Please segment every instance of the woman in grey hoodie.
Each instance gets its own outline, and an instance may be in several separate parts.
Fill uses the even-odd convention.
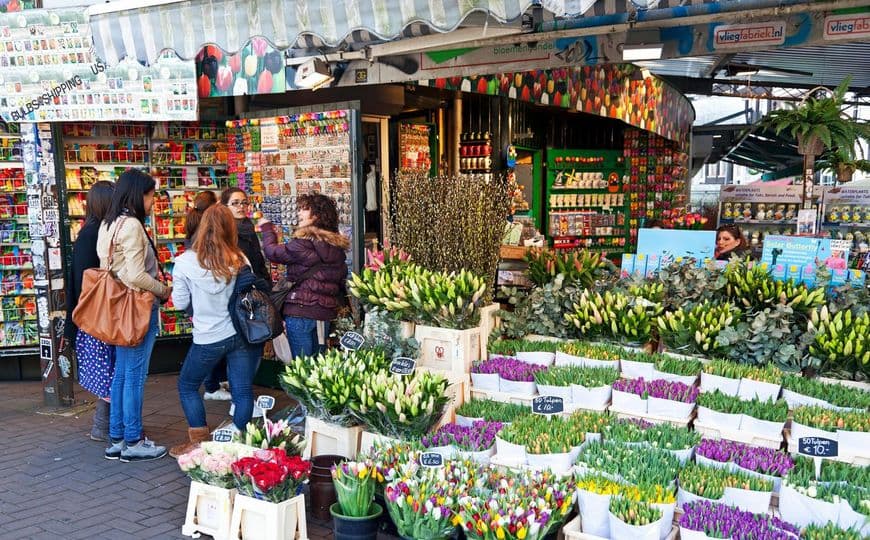
[[[178,389],[182,407],[189,425],[189,442],[171,448],[170,453],[174,458],[191,450],[210,437],[203,402],[197,390],[221,358],[226,357],[228,378],[231,386],[234,410],[232,427],[241,431],[245,429],[252,416],[253,403],[251,354],[247,342],[235,331],[228,308],[238,273],[248,262],[238,246],[236,225],[230,210],[221,205],[214,205],[205,211],[196,233],[192,248],[176,258],[173,274],[173,302],[178,309],[193,308],[193,348],[182,368],[178,381]]]

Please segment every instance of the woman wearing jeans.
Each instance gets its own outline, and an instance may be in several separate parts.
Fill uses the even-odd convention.
[[[109,431],[110,445],[105,452],[106,459],[119,459],[123,462],[144,461],[162,458],[166,453],[166,449],[145,438],[142,426],[142,409],[145,383],[158,327],[158,300],[168,299],[172,289],[157,280],[159,272],[155,246],[145,230],[144,221],[153,204],[156,184],[150,176],[137,169],[129,169],[121,175],[116,185],[111,204],[98,233],[97,252],[102,268],[109,268],[109,251],[113,250],[111,270],[127,287],[138,290],[150,291],[155,297],[148,330],[142,342],[134,347],[116,346],[115,369],[112,381]]]
[[[189,427],[189,442],[173,447],[170,453],[174,458],[189,451],[210,438],[203,401],[198,392],[199,387],[221,359],[226,357],[228,377],[234,406],[233,427],[240,431],[245,429],[253,414],[253,373],[250,346],[235,330],[229,311],[229,302],[234,290],[236,278],[247,260],[238,246],[236,225],[230,210],[223,205],[214,205],[205,211],[196,233],[192,248],[176,258],[173,273],[174,290],[172,296],[174,305],[179,309],[193,308],[193,343],[178,379],[179,396]]]
[[[287,335],[293,356],[310,356],[325,350],[325,339],[329,329],[329,322],[335,318],[344,292],[348,269],[345,260],[350,241],[338,232],[338,215],[336,206],[333,200],[323,194],[311,194],[298,197],[298,227],[289,242],[279,244],[273,224],[264,219],[259,222],[263,236],[263,244],[267,259],[275,263],[287,265],[287,279],[296,282],[312,269],[311,274],[294,288],[287,296],[283,308]]]

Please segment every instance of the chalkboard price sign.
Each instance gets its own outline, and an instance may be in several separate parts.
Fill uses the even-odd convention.
[[[220,429],[213,432],[212,438],[214,442],[228,442],[232,441],[233,435],[232,431],[228,429]]]
[[[392,361],[389,370],[393,373],[400,375],[412,375],[416,366],[416,361],[407,357],[398,357]]]
[[[365,341],[364,337],[358,333],[352,331],[344,333],[340,339],[340,345],[344,348],[348,350],[358,350],[362,346]]]
[[[266,411],[271,410],[274,406],[275,402],[275,398],[272,396],[266,395],[262,395],[257,398],[256,405],[261,409]]]
[[[442,467],[444,464],[443,456],[441,454],[434,452],[427,452],[421,454],[420,459],[420,464],[425,467],[431,467],[433,468]]]
[[[838,454],[838,442],[830,439],[815,437],[801,437],[799,440],[798,449],[799,453],[805,455],[815,457],[836,457]]]
[[[563,398],[556,396],[551,396],[540,396],[532,400],[532,409],[533,413],[548,415],[562,413],[564,410],[564,402]]]

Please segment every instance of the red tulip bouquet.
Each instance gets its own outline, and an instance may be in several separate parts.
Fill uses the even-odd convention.
[[[279,448],[266,449],[256,451],[252,457],[242,458],[232,464],[232,470],[237,488],[241,494],[275,503],[283,502],[297,495],[302,486],[308,479],[312,464],[298,456],[288,457],[285,451]]]

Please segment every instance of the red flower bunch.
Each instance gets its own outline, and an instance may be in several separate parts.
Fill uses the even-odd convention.
[[[665,220],[666,227],[676,229],[700,230],[707,224],[708,219],[699,213],[687,213],[682,215],[678,215],[669,220]]]
[[[237,488],[242,494],[276,503],[282,502],[296,495],[297,490],[308,478],[311,468],[311,463],[298,456],[287,456],[285,450],[278,448],[255,451],[253,457],[242,458],[231,465]]]

